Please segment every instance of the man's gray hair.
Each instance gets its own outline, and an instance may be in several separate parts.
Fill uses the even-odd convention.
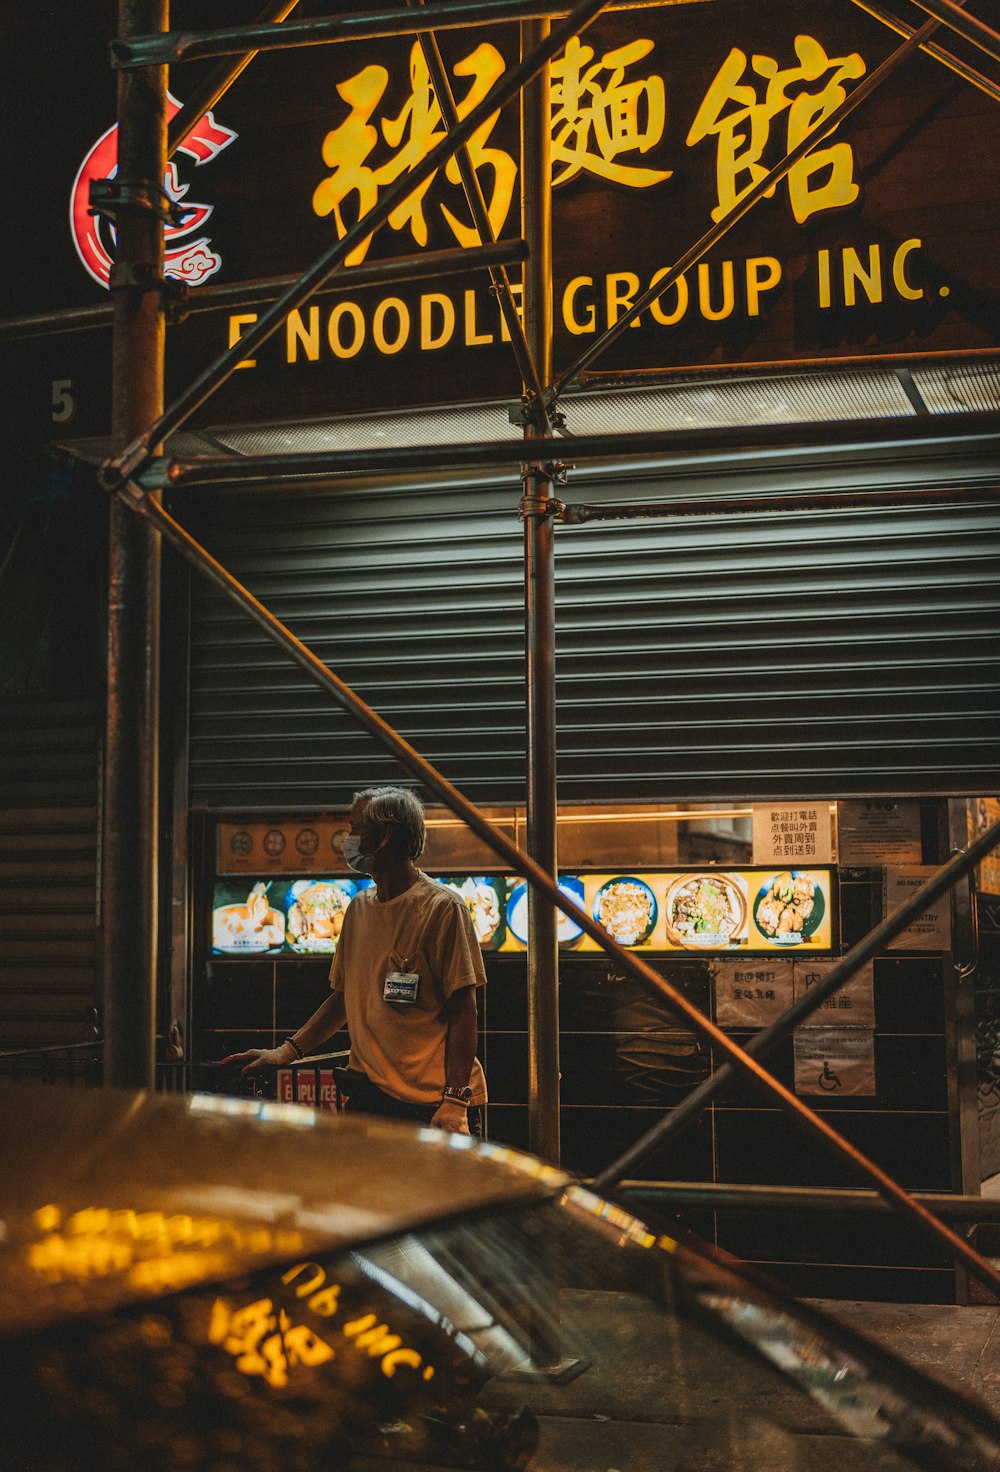
[[[354,802],[364,801],[366,805],[365,816],[375,824],[390,826],[393,831],[391,842],[392,848],[412,859],[419,857],[425,847],[426,835],[423,806],[419,798],[409,789],[392,786],[367,788],[355,794]]]

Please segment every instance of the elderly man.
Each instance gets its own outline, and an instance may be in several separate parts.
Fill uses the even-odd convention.
[[[429,878],[414,864],[424,847],[426,833],[422,807],[415,794],[401,787],[370,788],[355,795],[343,855],[353,870],[371,875],[375,885],[360,891],[347,910],[330,974],[331,992],[307,1022],[277,1048],[235,1053],[223,1061],[243,1064],[243,1072],[290,1064],[319,1047],[346,1022],[352,1044],[345,1086],[347,1109],[413,1120],[460,1133],[470,1133],[470,1106],[478,1129],[479,1107],[486,1101],[486,1079],[476,1054],[477,1028],[476,988],[486,981],[479,944],[467,908],[459,896]]]

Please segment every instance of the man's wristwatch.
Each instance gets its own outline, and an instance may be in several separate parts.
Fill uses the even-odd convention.
[[[450,1085],[446,1085],[443,1091],[443,1100],[445,1101],[461,1103],[467,1107],[472,1101],[472,1091],[470,1087],[459,1087]]]

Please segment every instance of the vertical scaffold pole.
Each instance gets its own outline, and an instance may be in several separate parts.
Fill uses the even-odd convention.
[[[111,503],[108,602],[108,682],[104,761],[101,885],[101,967],[104,1007],[106,1085],[136,1088],[152,1087],[155,1077],[155,1012],[158,936],[160,537],[116,498]],[[161,289],[164,253],[161,208],[167,137],[166,66],[118,73],[118,165],[115,209],[117,242],[111,289],[113,307],[112,436],[118,452],[162,415],[165,330]],[[118,0],[119,34],[124,37],[169,29],[169,0]]]
[[[526,479],[524,502],[527,747],[527,849],[536,862],[554,877],[557,871],[556,811],[554,516],[543,508],[551,495],[548,481],[538,476]],[[523,233],[531,248],[524,279],[525,338],[542,384],[552,378],[552,277],[550,72],[548,63],[522,91],[521,191]],[[560,1160],[558,976],[557,913],[551,901],[530,887],[528,903],[529,1149],[553,1163]],[[549,34],[548,20],[525,22],[521,28],[522,56],[532,53]],[[525,454],[530,463],[531,441],[545,432],[545,415],[540,412],[525,430]],[[542,448],[543,459],[550,459],[549,445]]]

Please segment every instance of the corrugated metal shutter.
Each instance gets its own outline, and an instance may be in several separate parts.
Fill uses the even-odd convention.
[[[0,815],[0,1047],[15,1048],[86,1041],[92,1036],[89,1013],[95,1002],[98,733],[99,712],[96,700],[48,701],[0,703],[0,750],[3,756],[3,809]]]
[[[994,791],[997,783],[1000,507],[971,504],[593,524],[557,530],[559,791],[562,801],[731,799]],[[476,802],[523,801],[523,572],[516,480],[439,481],[305,496],[297,492],[199,495],[179,513],[228,567],[359,693]],[[260,809],[341,807],[361,782],[397,779],[400,770],[229,603],[196,577],[192,647],[191,796],[194,805]],[[589,502],[664,499],[673,494],[997,483],[997,441],[720,457],[634,469],[574,471],[563,499]]]

